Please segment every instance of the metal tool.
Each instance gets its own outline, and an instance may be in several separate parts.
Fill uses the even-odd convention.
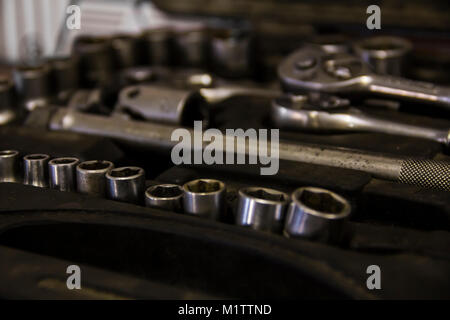
[[[183,189],[179,185],[171,184],[159,184],[148,188],[145,193],[145,202],[147,207],[155,207],[166,210],[181,213],[183,204]]]
[[[92,160],[83,162],[77,165],[76,170],[77,192],[84,194],[88,194],[99,197],[106,197],[106,173],[114,167],[113,163],[109,161],[103,160]]]
[[[366,172],[377,178],[408,184],[416,185],[425,188],[432,188],[450,191],[450,162],[399,157],[348,149],[327,147],[295,143],[282,142],[278,145],[280,159],[306,163],[351,169]],[[94,115],[83,114],[78,112],[58,109],[49,121],[49,129],[54,130],[71,131],[116,139],[134,146],[156,149],[168,150],[180,142],[171,140],[172,132],[180,127],[127,120]],[[255,145],[259,142],[252,139],[246,139],[244,149],[247,156],[254,148],[248,148],[250,143]],[[224,139],[232,139],[238,143],[234,136],[224,136]],[[193,149],[193,145],[185,143],[187,148]],[[193,130],[185,128],[193,136]],[[272,148],[269,141],[267,148]],[[216,150],[217,153],[226,150]],[[222,146],[227,146],[225,141]]]
[[[328,53],[333,54],[342,53],[346,53],[350,52],[351,47],[351,43],[350,39],[346,36],[338,33],[339,34],[325,34],[313,36],[311,40],[307,41],[307,44],[313,46],[317,47],[323,50]]]
[[[126,68],[120,71],[120,81],[121,87],[151,82],[155,81],[157,78],[157,74],[155,71],[154,67],[145,67],[140,66],[134,67]]]
[[[130,167],[122,167],[109,170],[106,174],[107,194],[108,198],[115,200],[137,204],[143,203],[145,184],[145,173],[143,169],[138,167],[128,166]]]
[[[31,154],[27,155],[23,158],[24,168],[24,184],[45,188],[48,187],[48,163],[51,156],[44,154]]]
[[[13,182],[17,183],[22,182],[20,171],[20,156],[18,151],[14,150],[0,150],[0,182]]]
[[[286,95],[273,100],[271,113],[272,119],[275,125],[280,128],[286,128],[298,130],[318,132],[375,132],[420,138],[435,141],[443,144],[447,147],[450,147],[450,129],[446,130],[441,130],[413,125],[406,124],[385,119],[364,113],[360,110],[349,105],[349,101],[335,96],[323,95],[316,99],[306,96],[294,96]]]
[[[239,189],[239,196],[236,219],[236,224],[242,226],[249,227],[256,230],[280,233],[283,228],[285,213],[289,200],[289,196],[283,192],[267,188],[249,187],[247,188]]]
[[[136,66],[138,62],[137,49],[137,38],[131,35],[121,34],[123,35],[117,35],[110,39],[115,65],[120,69],[124,68],[128,68]]]
[[[14,108],[14,84],[12,79],[10,75],[0,74],[0,125],[3,125],[9,123],[15,119],[18,114]]]
[[[76,60],[72,57],[52,57],[48,62],[50,66],[50,81],[52,94],[56,96],[56,97],[60,103],[65,103],[69,98],[71,94],[75,91],[78,86],[78,81],[77,64]]]
[[[320,48],[306,46],[287,57],[278,67],[278,74],[283,86],[288,92],[297,93],[302,93],[306,91],[314,91],[335,94],[351,94],[356,93],[364,95],[373,95],[434,105],[450,110],[450,88],[436,86],[430,83],[415,81],[397,77],[375,74],[371,72],[369,66],[357,56],[348,54],[330,54]]]
[[[191,67],[205,67],[207,60],[208,47],[207,49],[208,41],[208,33],[205,27],[202,27],[185,30],[177,30],[174,34],[174,58],[177,63],[177,65]]]
[[[14,81],[16,90],[20,97],[20,103],[26,110],[30,111],[48,104],[50,92],[49,87],[49,82],[50,68],[48,64],[43,64],[38,66],[20,66],[14,69]]]
[[[319,241],[330,242],[340,242],[345,221],[349,216],[351,212],[351,207],[348,201],[339,195],[326,189],[310,187],[303,187],[294,191],[291,198],[292,201],[288,210],[284,230],[284,235],[288,237],[301,237]]]
[[[220,76],[236,78],[249,76],[251,71],[251,52],[252,48],[251,39],[249,33],[238,29],[224,28],[226,29],[217,29],[212,32],[211,39],[211,64],[215,72]]]
[[[147,85],[138,85],[124,88],[119,95],[119,100],[115,111],[121,113],[127,113],[146,120],[171,124],[192,125],[193,120],[203,120],[206,126],[209,120],[209,110],[214,105],[234,97],[244,97],[255,96],[271,98],[278,96],[280,93],[275,90],[268,90],[256,88],[229,87],[215,88],[202,88],[197,91],[193,90],[172,89],[164,87]]]
[[[48,165],[49,169],[49,177],[50,187],[62,191],[66,191],[71,192],[76,191],[76,166],[80,163],[79,159],[72,157],[63,157],[61,158],[55,158],[49,161]]]
[[[199,179],[184,183],[183,188],[184,193],[183,200],[184,213],[202,217],[203,217],[215,220],[221,220],[226,210],[225,195],[226,197],[226,187],[224,183],[218,180],[210,179]]]
[[[372,66],[373,70],[376,74],[399,76],[403,75],[403,71],[407,54],[412,50],[412,43],[408,40],[403,38],[390,36],[378,36],[376,37],[371,37],[355,42],[353,46],[354,51],[358,55],[367,63]]]
[[[111,53],[112,51],[109,39],[105,37],[83,35],[76,38],[72,47],[72,54],[79,62],[81,87],[90,88],[108,83],[110,80],[113,67],[113,61]]]
[[[140,38],[143,45],[143,59],[146,64],[157,65],[170,65],[171,61],[171,42],[173,35],[172,29],[168,28],[159,28],[157,29],[153,29],[147,30],[143,32]]]

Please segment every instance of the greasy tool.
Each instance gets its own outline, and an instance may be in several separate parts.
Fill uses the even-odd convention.
[[[435,141],[450,147],[450,130],[441,130],[396,122],[367,114],[356,108],[349,105],[349,101],[338,97],[321,94],[319,98],[313,98],[310,96],[298,96],[286,95],[273,100],[271,114],[272,120],[277,127],[316,132],[375,132],[421,138]]]
[[[355,53],[371,66],[376,74],[385,75],[402,76],[406,57],[412,48],[412,43],[406,39],[397,37],[387,36],[378,36],[376,37],[371,37],[355,42],[353,46]]]
[[[330,242],[339,242],[342,238],[344,223],[351,212],[351,207],[348,201],[339,195],[331,191],[325,189],[312,187],[303,187],[294,191],[291,198],[292,201],[288,210],[284,230],[284,235],[288,237],[301,237],[319,241]]]
[[[145,193],[145,202],[147,207],[155,207],[163,209],[180,213],[182,212],[183,193],[183,189],[179,185],[171,184],[159,184],[148,188]]]
[[[62,158],[55,158],[49,161],[48,165],[49,169],[49,177],[50,187],[61,191],[65,191],[72,192],[76,190],[76,174],[75,176],[76,167],[79,163],[79,159],[72,157],[64,157]]]
[[[19,152],[15,150],[0,150],[0,182],[22,182],[20,171],[20,159]]]
[[[296,143],[280,142],[279,147],[279,158],[285,160],[357,170],[366,172],[377,178],[408,184],[416,185],[425,188],[432,188],[450,191],[450,162],[421,159],[398,157],[349,149],[327,147]],[[180,127],[114,118],[110,118],[102,116],[84,114],[59,108],[52,116],[49,121],[49,129],[55,130],[69,131],[111,138],[127,143],[131,145],[156,149],[168,150],[180,142],[171,140],[172,132]],[[255,146],[259,142],[249,138],[245,143],[245,153],[249,154],[253,148],[248,148],[250,142]],[[234,136],[225,135],[224,139],[231,139],[236,140]],[[191,144],[186,144],[186,148],[194,148]],[[193,136],[193,130],[185,128]],[[270,142],[266,148],[271,149]],[[216,150],[220,152],[226,150]],[[224,141],[223,146],[227,145]]]
[[[26,110],[30,111],[36,108],[45,106],[48,102],[50,92],[49,88],[50,74],[50,68],[48,64],[43,64],[38,66],[20,66],[14,69],[14,81],[16,90],[20,97],[20,103]]]
[[[268,90],[256,88],[229,87],[215,88],[202,88],[197,91],[186,90],[147,85],[138,85],[124,88],[119,95],[119,100],[115,111],[121,113],[127,113],[151,121],[172,124],[192,125],[192,120],[203,120],[206,126],[209,119],[208,106],[212,107],[213,105],[234,97],[244,97],[255,96],[271,98],[278,96],[279,92],[275,90]]]
[[[308,91],[315,91],[327,93],[374,95],[403,100],[434,105],[450,110],[450,88],[436,86],[430,83],[415,81],[402,78],[384,75],[378,75],[371,72],[369,66],[358,57],[350,54],[330,54],[319,48],[311,46],[307,46],[294,52],[281,63],[278,69],[278,74],[283,86],[288,92],[297,93]]]
[[[183,188],[184,194],[183,201],[184,213],[211,219],[218,220],[222,219],[226,209],[225,197],[226,195],[226,187],[224,183],[218,180],[210,179],[197,179],[184,184]]]
[[[17,113],[14,109],[14,84],[12,78],[9,74],[0,74],[0,125],[6,124],[12,121],[17,117]]]
[[[109,170],[106,174],[107,196],[109,199],[138,204],[143,203],[145,184],[145,173],[142,168],[130,166],[131,167],[122,167]]]
[[[285,217],[285,213],[289,200],[289,196],[282,192],[273,189],[253,187],[249,187],[239,190],[239,197],[237,209],[236,224],[242,226],[249,227],[256,230],[266,231],[278,233],[282,230]]]
[[[77,165],[76,170],[77,192],[84,194],[88,194],[99,197],[106,197],[106,173],[114,167],[113,163],[109,161],[101,160],[92,160],[83,162]]]
[[[30,185],[43,188],[48,187],[48,163],[51,156],[44,154],[31,154],[27,155],[23,158],[24,164],[24,184]]]

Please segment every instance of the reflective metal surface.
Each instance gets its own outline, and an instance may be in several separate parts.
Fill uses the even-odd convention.
[[[183,186],[184,195],[183,199],[184,213],[202,217],[203,217],[215,220],[220,220],[225,213],[226,207],[225,199],[226,193],[226,187],[224,183],[218,180],[210,179],[198,179],[186,183]]]
[[[76,170],[77,191],[83,194],[87,194],[99,197],[106,197],[106,173],[114,167],[113,163],[109,161],[103,160],[92,160],[83,162],[77,165]]]
[[[147,207],[154,207],[170,211],[178,212],[182,212],[183,202],[183,189],[179,185],[171,184],[159,184],[148,188],[145,193],[145,202]]]
[[[122,167],[109,170],[106,174],[107,196],[109,198],[115,200],[137,204],[143,204],[145,184],[145,173],[142,168],[129,166],[131,167]]]
[[[49,161],[48,165],[49,169],[49,177],[50,187],[62,191],[67,191],[71,192],[76,191],[76,166],[80,163],[79,159],[72,157],[64,157],[62,158],[55,158]]]
[[[23,157],[24,169],[24,182],[25,184],[43,188],[48,187],[48,162],[51,156],[44,154],[30,154]]]

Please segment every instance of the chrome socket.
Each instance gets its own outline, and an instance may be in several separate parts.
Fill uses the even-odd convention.
[[[183,189],[179,185],[171,184],[159,184],[148,188],[145,193],[145,203],[147,207],[156,207],[162,209],[182,213],[183,197]]]
[[[344,224],[351,212],[351,206],[347,200],[334,192],[325,189],[312,187],[303,187],[294,191],[291,197],[292,202],[288,210],[284,231],[284,235],[288,237],[301,237],[324,242],[338,242],[341,238]]]
[[[141,204],[143,199],[145,184],[145,173],[143,169],[138,167],[133,167],[123,167],[112,169],[106,173],[107,193],[107,197],[110,199],[126,202],[137,204]]]
[[[403,38],[387,36],[379,36],[365,39],[354,44],[354,51],[367,63],[372,67],[375,73],[383,75],[388,75],[401,76],[404,70],[405,60],[408,54],[412,49],[412,45],[410,41]]]
[[[15,68],[13,74],[15,86],[17,91],[20,95],[21,99],[20,103],[26,110],[31,111],[37,108],[46,106],[49,100],[50,92],[49,86],[50,76],[50,68],[48,64],[43,64],[38,66],[22,66]]]
[[[76,190],[76,168],[80,161],[76,158],[70,157],[64,157],[62,158],[57,158],[50,160],[48,164],[49,170],[49,179],[50,187],[61,191],[65,191],[72,192]]]
[[[77,165],[76,170],[76,176],[77,192],[84,194],[88,194],[99,197],[106,197],[106,173],[114,167],[114,165],[112,162],[103,160],[92,160],[83,162]]]
[[[19,152],[15,150],[2,150],[0,153],[0,182],[21,182],[20,167],[20,159]]]
[[[236,224],[242,226],[249,227],[256,230],[278,233],[282,231],[285,218],[286,209],[289,202],[289,197],[286,193],[271,189],[254,187],[250,187],[239,190],[239,197],[237,209]]]
[[[44,188],[48,187],[48,163],[51,156],[44,154],[31,154],[27,155],[23,158],[24,164],[24,184],[31,185],[36,187],[40,187]]]
[[[198,179],[185,183],[183,186],[184,197],[183,198],[183,205],[185,213],[215,220],[220,220],[224,215],[226,208],[225,198],[226,194],[226,187],[224,183],[218,180],[210,179]]]

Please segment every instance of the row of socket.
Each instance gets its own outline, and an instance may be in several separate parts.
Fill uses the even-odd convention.
[[[183,213],[215,220],[223,221],[227,212],[226,185],[222,181],[211,179],[199,179],[187,182],[182,186],[174,184],[158,184],[145,189],[145,171],[141,168],[132,166],[116,168],[112,162],[104,160],[94,160],[81,162],[75,157],[50,158],[47,154],[32,154],[23,156],[23,181],[20,174],[20,166],[21,158],[19,152],[14,150],[0,151],[0,182],[19,182],[38,187],[48,187],[62,191],[76,192],[114,200],[163,209],[178,213]],[[295,190],[291,195],[277,190],[257,187],[240,188],[235,219],[237,225],[268,232],[281,233],[288,237],[303,237],[326,242],[337,242],[341,239],[344,223],[351,211],[351,206],[347,200],[334,192],[324,189],[312,187],[305,187]]]

